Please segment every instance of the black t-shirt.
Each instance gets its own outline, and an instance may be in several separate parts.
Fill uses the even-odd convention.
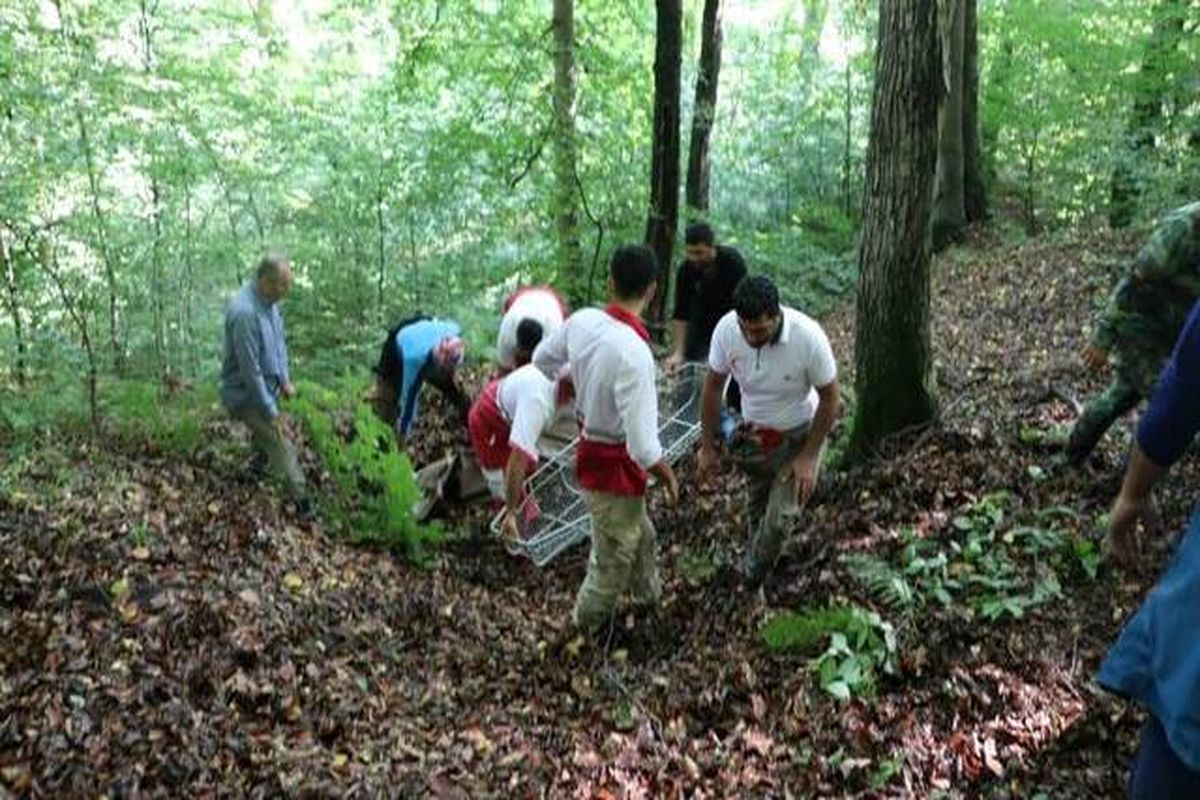
[[[678,268],[675,290],[674,320],[687,321],[684,351],[684,358],[690,361],[706,361],[713,331],[721,318],[732,309],[732,296],[737,284],[747,274],[743,257],[732,247],[718,245],[714,263],[706,269],[685,260]]]

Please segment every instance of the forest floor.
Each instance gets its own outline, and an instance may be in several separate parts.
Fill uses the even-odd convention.
[[[818,498],[762,595],[743,593],[728,579],[746,541],[740,479],[729,472],[720,491],[701,492],[688,457],[681,465],[682,502],[670,509],[653,500],[665,593],[661,618],[645,627],[622,615],[603,644],[575,649],[561,634],[587,558],[581,546],[543,570],[508,556],[494,541],[465,534],[446,543],[422,569],[377,550],[354,548],[300,523],[249,478],[231,428],[214,415],[207,442],[185,457],[155,448],[63,437],[5,460],[0,491],[0,785],[16,796],[314,795],[660,797],[1112,797],[1120,795],[1140,718],[1136,710],[1103,694],[1092,683],[1099,661],[1167,556],[1160,543],[1134,575],[1094,567],[1103,519],[1119,482],[1128,424],[1111,433],[1086,471],[1056,468],[1054,441],[1104,379],[1086,374],[1077,361],[1091,305],[1137,244],[1102,232],[1014,244],[985,229],[936,263],[934,274],[933,330],[942,424],[898,438],[870,465],[826,476]],[[841,702],[822,689],[806,655],[773,653],[759,629],[773,612],[836,601],[875,607],[897,630],[895,670],[878,678],[873,694]],[[868,553],[906,565],[917,592],[932,592],[938,574],[953,593],[947,604],[922,596],[891,607],[851,575],[846,555]],[[1158,496],[1167,530],[1182,529],[1196,477],[1195,463],[1184,463]],[[824,320],[851,386],[853,315],[849,309]],[[922,572],[902,554],[913,541],[947,558],[947,570]],[[426,430],[429,454],[451,435]],[[425,414],[436,429],[436,403]]]

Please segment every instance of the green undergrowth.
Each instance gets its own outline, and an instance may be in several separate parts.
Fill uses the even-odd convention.
[[[896,637],[891,625],[876,612],[855,605],[831,605],[827,607],[810,607],[775,614],[760,628],[760,635],[768,650],[775,653],[793,653],[806,656],[821,688],[840,700],[847,700],[854,696],[874,696],[880,674],[894,673],[897,652]]]
[[[361,399],[362,387],[355,378],[345,378],[330,389],[311,382],[300,382],[297,397],[289,402],[289,410],[302,424],[310,445],[320,458],[333,481],[333,491],[322,494],[319,499],[322,517],[342,531],[356,544],[375,545],[402,550],[413,560],[421,564],[427,556],[428,548],[444,539],[444,532],[439,526],[419,524],[412,511],[421,497],[408,456],[396,449],[392,432]]]
[[[920,536],[911,528],[902,531],[903,546],[893,555],[851,554],[841,558],[850,575],[870,593],[874,600],[908,626],[924,608],[937,607],[971,621],[1019,620],[1040,606],[1062,597],[1064,580],[1096,579],[1102,556],[1095,541],[1068,532],[1060,522],[1076,513],[1067,507],[1042,510],[1018,521],[1011,519],[1012,499],[1007,492],[985,495],[952,520],[950,536],[937,538]]]

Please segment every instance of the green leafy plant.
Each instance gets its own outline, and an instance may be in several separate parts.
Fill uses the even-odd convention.
[[[776,614],[763,625],[759,632],[768,649],[774,652],[797,653],[813,656],[809,666],[815,673],[821,688],[841,700],[847,700],[854,696],[872,696],[880,673],[892,674],[897,650],[894,629],[876,613],[858,606],[833,605],[828,607],[808,608]]]
[[[1024,618],[1028,611],[1062,595],[1061,575],[1076,565],[1091,579],[1095,579],[1101,558],[1090,540],[1070,536],[1049,520],[1058,516],[1077,516],[1072,509],[1050,508],[1036,514],[1037,524],[1007,526],[1009,498],[1005,492],[985,496],[952,520],[954,537],[942,541],[920,537],[910,528],[903,532],[904,547],[892,558],[860,553],[844,555],[841,560],[848,573],[883,607],[900,617],[902,629],[914,620],[916,612],[934,603],[952,611],[989,620]]]
[[[323,514],[345,528],[352,542],[403,549],[414,560],[423,561],[428,545],[441,541],[444,535],[439,527],[419,524],[412,513],[420,495],[408,456],[396,450],[392,433],[359,398],[362,389],[348,382],[341,393],[309,383],[302,384],[290,410],[303,422],[307,437],[334,481],[336,492],[321,498]]]

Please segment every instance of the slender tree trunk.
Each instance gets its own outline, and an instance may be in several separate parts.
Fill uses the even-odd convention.
[[[4,273],[6,288],[6,303],[14,330],[16,353],[13,373],[18,386],[24,386],[27,378],[26,362],[27,352],[21,309],[20,284],[15,261],[15,252],[9,248],[4,231],[0,228],[0,268]]]
[[[183,256],[185,276],[181,308],[182,312],[181,326],[183,335],[183,348],[190,356],[194,356],[193,337],[193,318],[192,307],[195,284],[193,233],[191,194],[191,182],[189,177],[185,177],[184,186],[184,251]],[[193,371],[196,366],[192,363]]]
[[[76,108],[75,113],[80,139],[85,157],[95,229],[103,266],[108,293],[109,324],[110,342],[113,351],[114,365],[118,372],[124,371],[125,355],[122,339],[121,311],[118,284],[115,265],[108,239],[106,219],[100,206],[100,196],[99,179],[87,125],[81,109]]]
[[[386,261],[385,254],[385,217],[384,212],[385,186],[382,180],[376,186],[376,201],[375,206],[377,230],[377,299],[378,309],[381,319],[384,315],[385,303]]]
[[[939,0],[939,22],[942,59],[942,93],[938,123],[938,142],[932,225],[932,243],[934,251],[940,251],[953,242],[961,239],[966,223],[964,188],[964,90],[964,17],[963,0]]]
[[[710,205],[710,142],[717,106],[722,43],[721,0],[705,0],[702,25],[700,57],[697,74],[686,184],[686,207],[701,212],[708,212]]]
[[[1144,188],[1145,178],[1143,174],[1154,155],[1156,135],[1162,125],[1164,98],[1170,80],[1171,62],[1183,38],[1187,11],[1183,0],[1163,0],[1158,4],[1151,38],[1146,45],[1140,71],[1134,78],[1134,100],[1124,148],[1119,155],[1110,180],[1109,224],[1115,228],[1126,227],[1134,220]]]
[[[414,308],[419,309],[421,301],[420,270],[416,232],[416,225],[414,213],[410,210],[408,217],[409,256],[411,273],[411,289]]]
[[[964,82],[962,119],[964,159],[964,206],[966,221],[970,223],[984,220],[987,215],[987,192],[982,163],[982,150],[979,114],[979,57],[977,0],[961,0],[964,8],[964,38],[963,71]]]
[[[936,0],[881,0],[870,135],[867,157],[859,264],[860,273],[856,325],[856,408],[849,453],[860,458],[871,453],[885,436],[934,419],[936,405],[930,337],[930,251],[929,228],[932,183],[936,158],[937,105],[939,62]]]
[[[88,367],[86,384],[92,432],[98,437],[101,433],[101,428],[98,401],[98,362],[92,341],[87,308],[81,308],[79,300],[68,289],[60,273],[53,247],[44,239],[40,241],[37,259],[43,270],[55,285],[68,316],[75,325],[80,336],[80,341],[86,356]]]
[[[553,135],[554,209],[557,237],[556,257],[558,284],[564,287],[572,304],[578,306],[584,302],[584,282],[579,224],[578,194],[576,190],[577,152],[576,121],[576,106],[577,84],[574,51],[574,0],[553,0],[552,24],[554,45]]]
[[[659,268],[658,290],[648,312],[652,322],[661,323],[665,318],[675,236],[678,219],[680,168],[680,110],[682,35],[682,0],[656,0],[656,40],[653,147],[652,156],[650,206],[645,238],[657,257]]]
[[[852,184],[852,152],[851,148],[852,138],[853,85],[850,59],[847,59],[844,72],[845,87],[844,106],[844,135],[842,167],[842,191],[843,211],[848,217],[852,211],[852,200],[851,196]]]
[[[160,377],[166,380],[171,373],[166,344],[166,326],[164,264],[162,249],[162,214],[161,185],[156,176],[151,178],[151,190],[153,236],[152,247],[152,299],[155,357]]]
[[[151,300],[155,359],[160,378],[166,383],[172,372],[167,352],[164,265],[162,248],[163,234],[162,184],[157,173],[157,154],[152,131],[147,142],[151,183],[151,218],[153,230],[152,249],[152,272]],[[139,31],[141,35],[143,68],[145,74],[151,78],[156,72],[153,42],[153,20],[154,8],[149,7],[146,0],[139,0]]]

